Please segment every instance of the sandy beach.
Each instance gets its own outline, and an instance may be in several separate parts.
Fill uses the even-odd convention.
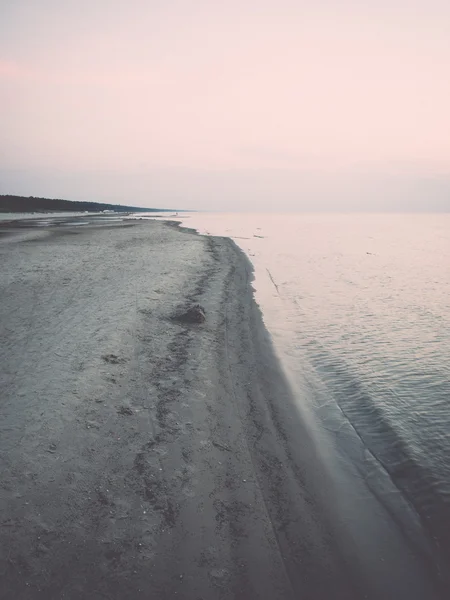
[[[365,571],[341,522],[332,523],[324,507],[334,491],[316,456],[316,449],[293,406],[291,393],[278,364],[251,289],[252,267],[230,239],[201,237],[187,230],[155,221],[129,221],[97,225],[33,228],[5,226],[0,237],[0,375],[1,417],[0,550],[1,598],[7,600],[59,599],[251,599],[338,598],[381,598],[387,577]],[[179,318],[196,303],[204,307],[205,322],[192,323]],[[392,577],[392,598],[397,597],[397,582],[405,579],[414,559],[405,555],[404,572]],[[431,587],[414,587],[412,580],[410,598],[434,597]]]

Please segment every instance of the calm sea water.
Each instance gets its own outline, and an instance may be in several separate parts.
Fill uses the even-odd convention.
[[[360,461],[359,473],[368,480],[377,468],[385,474],[392,486],[381,488],[381,479],[372,478],[372,489],[389,503],[397,492],[411,508],[444,564],[450,565],[450,215],[353,215],[195,214],[184,219],[183,223],[204,233],[229,236],[248,254],[255,267],[256,297],[282,363],[296,389],[300,407],[314,417],[319,432],[327,431],[344,455],[350,447],[346,439],[357,436],[363,447],[347,459]]]

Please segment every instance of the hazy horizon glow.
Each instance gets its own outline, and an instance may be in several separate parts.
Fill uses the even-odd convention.
[[[68,2],[20,0],[0,7],[0,192],[200,209],[308,209],[316,203],[331,210],[391,208],[405,210],[450,210],[450,3],[442,0],[381,0],[368,6],[354,0],[295,0],[232,0],[224,5],[203,1],[85,0]]]

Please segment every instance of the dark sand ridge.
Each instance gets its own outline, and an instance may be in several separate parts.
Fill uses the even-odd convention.
[[[291,393],[279,368],[250,287],[251,265],[229,239],[201,237],[154,221],[97,226],[8,230],[9,235],[0,237],[0,412],[1,483],[0,488],[0,597],[6,599],[209,599],[437,598],[421,571],[420,563],[393,532],[391,557],[374,569],[367,565],[342,523],[333,514],[333,485],[295,408]],[[206,322],[188,325],[171,317],[197,301],[205,308]]]

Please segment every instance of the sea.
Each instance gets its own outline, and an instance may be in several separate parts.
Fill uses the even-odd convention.
[[[261,309],[281,364],[294,391],[298,407],[316,435],[323,460],[328,462],[337,479],[344,481],[342,492],[344,517],[358,530],[360,518],[372,519],[363,513],[367,503],[360,482],[376,496],[410,543],[445,576],[450,570],[450,214],[248,214],[190,213],[181,217],[182,224],[203,234],[230,237],[248,256],[254,267],[255,298]]]

